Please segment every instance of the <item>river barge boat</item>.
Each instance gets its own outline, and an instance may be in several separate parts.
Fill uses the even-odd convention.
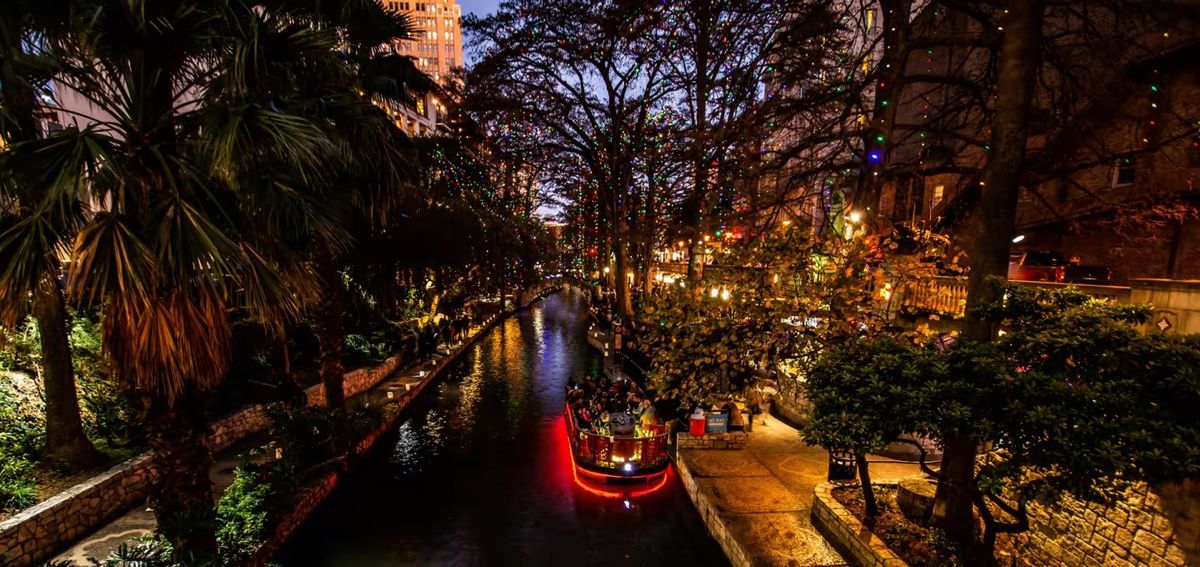
[[[626,431],[617,432],[618,427],[613,427],[611,431],[593,431],[577,423],[576,413],[569,402],[565,406],[564,417],[574,472],[578,480],[608,484],[617,483],[646,483],[653,484],[664,481],[669,469],[669,461],[667,451],[667,432],[665,426],[657,423],[644,427],[635,424]]]

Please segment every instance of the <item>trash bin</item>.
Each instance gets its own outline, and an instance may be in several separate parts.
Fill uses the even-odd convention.
[[[831,451],[829,456],[828,473],[827,477],[829,481],[840,480],[854,480],[856,477],[856,461],[853,453],[845,451]]]
[[[702,414],[698,415],[692,414],[689,420],[689,434],[697,437],[705,435],[707,421],[706,416]]]

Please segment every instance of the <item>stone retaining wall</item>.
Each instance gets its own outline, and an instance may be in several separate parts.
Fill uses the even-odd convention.
[[[677,433],[676,442],[677,449],[743,449],[749,446],[749,434],[743,431],[720,433],[711,433],[700,436],[693,436],[685,431]]]
[[[1030,505],[1030,531],[1022,537],[1022,559],[1025,564],[1053,567],[1097,566],[1134,567],[1200,565],[1200,481],[1194,480],[1152,489],[1141,482],[1127,489],[1126,497],[1112,506],[1090,503],[1067,499],[1053,509]]]
[[[863,567],[906,567],[907,563],[887,547],[885,543],[868,529],[846,508],[832,496],[831,491],[841,485],[826,482],[817,485],[814,490],[814,497],[811,516],[814,524],[818,529],[833,545],[859,565]]]
[[[731,563],[735,567],[749,567],[753,565],[747,552],[729,530],[722,519],[716,507],[699,488],[696,481],[687,464],[685,456],[680,456],[675,463],[681,482],[711,535],[718,543]],[[681,433],[680,437],[687,434]]]
[[[154,474],[149,453],[124,462],[23,511],[0,524],[0,565],[30,565],[50,557],[53,552],[85,535],[97,526],[114,518],[145,498],[145,490]]]
[[[149,452],[124,462],[16,515],[0,524],[0,565],[31,565],[48,558],[96,528],[118,516],[136,504],[145,500],[154,473]],[[210,436],[213,452],[222,451],[250,435],[265,430],[269,424],[264,405],[254,405],[213,423]],[[401,364],[401,357],[393,357],[372,368],[355,370],[345,374],[345,392],[350,396],[366,391],[394,372]],[[324,388],[319,384],[307,390],[309,405],[324,404]]]

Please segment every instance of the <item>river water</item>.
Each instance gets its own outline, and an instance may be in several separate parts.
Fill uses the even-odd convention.
[[[496,565],[500,566],[619,565],[728,565],[720,549],[708,535],[673,471],[662,489],[635,498],[598,495],[579,487],[572,474],[562,415],[565,383],[569,376],[600,372],[600,358],[586,345],[587,308],[583,297],[565,292],[548,297],[530,309],[503,322],[471,348],[409,407],[393,432],[381,439],[370,453],[292,537],[276,559],[282,566]]]

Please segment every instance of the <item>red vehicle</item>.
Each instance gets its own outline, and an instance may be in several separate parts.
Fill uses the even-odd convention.
[[[1111,278],[1111,269],[1106,266],[1084,266],[1079,264],[1078,259],[1069,259],[1060,251],[1015,251],[1011,253],[1007,276],[1009,280],[1022,281],[1035,281],[1067,283],[1107,284]]]

